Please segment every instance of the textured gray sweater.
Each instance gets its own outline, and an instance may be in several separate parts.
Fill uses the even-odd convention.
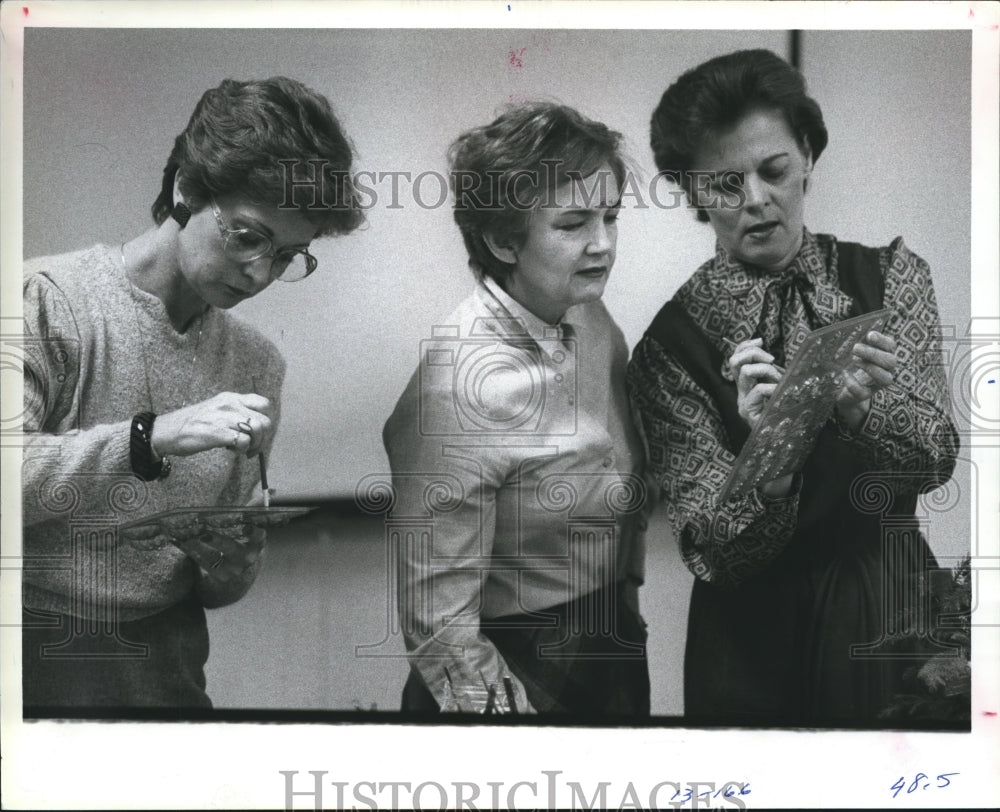
[[[257,462],[221,448],[174,460],[170,477],[145,484],[130,473],[129,440],[132,415],[147,410],[162,414],[224,392],[259,392],[278,406],[285,365],[276,347],[254,329],[225,312],[212,308],[184,334],[176,333],[160,299],[133,286],[125,274],[117,250],[101,245],[82,251],[25,262],[24,291],[25,349],[25,431],[31,433],[25,445],[23,472],[24,606],[89,617],[107,617],[108,608],[122,621],[152,615],[196,593],[205,606],[221,606],[239,599],[251,585],[259,567],[250,568],[242,581],[221,589],[202,577],[195,562],[171,544],[115,543],[114,526],[155,513],[184,507],[246,504],[258,483]]]

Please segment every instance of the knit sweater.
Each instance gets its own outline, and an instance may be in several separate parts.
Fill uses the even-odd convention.
[[[181,335],[172,326],[162,300],[130,283],[116,250],[100,244],[87,250],[26,261],[23,293],[25,333],[25,448],[22,472],[25,607],[86,616],[106,616],[109,607],[121,621],[146,617],[195,595],[208,608],[238,601],[252,584],[260,563],[248,569],[241,580],[223,587],[204,577],[194,561],[173,545],[115,541],[114,526],[163,511],[202,506],[247,504],[258,482],[257,461],[221,448],[173,460],[173,470],[167,478],[147,483],[132,475],[129,457],[131,419],[138,412],[167,413],[226,391],[260,393],[278,407],[285,365],[276,347],[255,330],[227,313],[210,307],[201,320]]]

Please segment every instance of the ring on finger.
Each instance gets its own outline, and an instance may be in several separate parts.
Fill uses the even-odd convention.
[[[238,431],[247,435],[253,440],[254,433],[253,428],[249,420],[245,420],[237,423],[236,427]]]

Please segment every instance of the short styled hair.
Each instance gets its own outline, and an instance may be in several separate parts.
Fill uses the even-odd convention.
[[[739,51],[711,59],[683,74],[664,93],[652,116],[650,142],[657,168],[679,182],[691,203],[695,204],[690,174],[696,152],[706,139],[737,124],[745,115],[756,109],[772,110],[782,115],[802,151],[808,146],[814,163],[828,144],[828,135],[819,104],[807,94],[806,83],[800,72],[771,51],[758,49]],[[699,208],[697,214],[699,220],[708,222],[707,212]]]
[[[490,277],[502,284],[514,267],[497,258],[486,243],[485,234],[502,244],[521,245],[526,237],[532,212],[541,203],[544,196],[565,182],[589,177],[605,163],[610,166],[620,188],[624,185],[625,163],[620,148],[622,136],[601,123],[586,118],[573,108],[548,102],[532,102],[509,107],[491,123],[465,132],[453,142],[448,152],[455,221],[459,227],[469,255],[469,265],[478,278]]]
[[[291,201],[324,235],[347,234],[364,222],[351,172],[354,152],[327,99],[297,81],[281,76],[263,80],[239,81],[228,79],[202,95],[184,131],[176,139],[164,171],[161,190],[151,209],[154,221],[160,225],[173,211],[173,191],[176,174],[180,172],[180,189],[189,208],[195,211],[202,209],[212,197],[239,193],[258,205],[277,207],[285,203],[289,190]],[[289,187],[289,174],[296,184]]]

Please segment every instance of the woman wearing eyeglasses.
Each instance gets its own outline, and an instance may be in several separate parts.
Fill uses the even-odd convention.
[[[269,452],[277,426],[284,363],[275,345],[227,311],[279,280],[293,283],[317,268],[308,246],[318,237],[349,233],[363,219],[349,178],[353,152],[326,99],[293,80],[279,77],[263,81],[226,81],[203,95],[184,131],[176,138],[152,212],[155,226],[134,240],[26,262],[24,283],[26,444],[23,474],[24,572],[24,708],[210,707],[203,672],[209,645],[204,609],[230,604],[244,595],[258,574],[266,531],[246,525],[204,533],[171,544],[120,539],[110,555],[97,535],[79,532],[79,516],[125,522],[158,513],[200,506],[244,506],[259,485],[257,454]]]

